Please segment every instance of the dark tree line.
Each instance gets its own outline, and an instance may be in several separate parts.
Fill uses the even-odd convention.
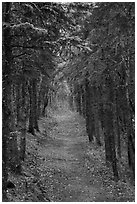
[[[69,24],[68,19],[61,4],[41,2],[42,3],[24,2],[6,2],[2,4],[3,12],[3,79],[3,136],[2,140],[3,150],[3,199],[6,200],[6,193],[8,177],[8,172],[13,171],[17,173],[21,173],[21,162],[25,159],[26,139],[26,133],[28,132],[34,135],[39,129],[38,121],[40,117],[45,116],[45,110],[52,97],[52,82],[57,61],[56,56],[59,49],[60,42],[57,42],[61,36],[61,32],[67,28]]]
[[[76,105],[76,110],[86,118],[86,127],[90,143],[95,139],[98,145],[100,146],[102,142],[100,137],[102,130],[104,134],[106,161],[111,163],[113,169],[115,180],[119,179],[117,164],[117,160],[121,158],[121,147],[124,140],[126,142],[128,158],[128,163],[134,175],[135,171],[135,97],[134,88],[135,82],[135,74],[134,69],[135,61],[134,48],[135,44],[134,11],[134,3],[97,3],[90,17],[82,21],[81,31],[83,34],[83,29],[86,30],[86,38],[84,35],[84,43],[88,46],[86,50],[79,50],[73,58],[68,64],[71,70],[78,70],[72,73],[74,78],[69,79],[72,89],[71,101],[71,105],[75,103]]]

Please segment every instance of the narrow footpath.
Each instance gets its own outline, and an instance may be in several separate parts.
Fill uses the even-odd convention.
[[[45,158],[45,171],[53,172],[48,179],[49,184],[47,191],[51,194],[47,196],[53,201],[72,202],[82,202],[86,201],[91,202],[97,199],[97,193],[99,197],[100,185],[91,185],[90,174],[89,170],[86,165],[86,151],[88,143],[88,139],[82,126],[77,119],[78,115],[70,112],[65,114],[55,116],[55,120],[57,123],[56,127],[51,132],[51,141],[47,144],[42,141],[44,148],[41,149],[41,156]]]
[[[40,179],[43,186],[44,191],[49,199],[54,202],[100,202],[129,201],[133,201],[133,196],[129,189],[127,194],[127,187],[125,183],[115,183],[112,179],[112,174],[110,170],[105,166],[102,155],[102,149],[99,149],[93,145],[89,145],[88,138],[86,134],[85,125],[84,120],[76,113],[68,112],[63,113],[55,115],[54,116],[55,125],[51,128],[49,136],[38,139],[39,148],[38,151],[38,158],[42,158],[37,161],[37,165],[41,173]]]
[[[27,141],[26,158],[24,164],[23,163],[22,175],[10,175],[10,179],[16,186],[16,188],[12,190],[9,189],[8,197],[11,202],[18,202],[22,201],[27,202],[129,202],[134,202],[134,186],[130,184],[126,178],[122,179],[117,183],[113,181],[112,170],[105,165],[105,158],[104,147],[98,147],[94,144],[89,144],[85,128],[85,122],[83,118],[78,115],[78,113],[73,113],[67,110],[53,115],[52,117],[42,118],[39,122],[40,132],[35,135],[27,134]]]

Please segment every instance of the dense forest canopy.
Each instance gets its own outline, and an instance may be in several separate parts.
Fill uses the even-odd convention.
[[[2,99],[3,132],[2,143],[3,153],[2,157],[3,161],[3,200],[7,198],[6,194],[8,177],[8,171],[20,172],[22,163],[25,159],[26,145],[26,136],[28,132],[34,135],[39,131],[38,121],[41,117],[45,117],[45,111],[48,106],[55,104],[58,99],[63,100],[67,100],[72,111],[76,111],[85,118],[87,134],[90,142],[96,141],[99,146],[105,144],[105,150],[106,162],[111,163],[115,180],[119,180],[118,161],[122,159],[123,143],[126,144],[126,150],[129,168],[135,174],[135,2],[70,2],[65,3],[53,2],[2,2],[2,61],[3,66],[2,71],[3,86]]]

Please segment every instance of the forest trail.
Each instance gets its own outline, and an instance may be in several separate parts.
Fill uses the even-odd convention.
[[[78,122],[79,115],[75,113],[70,112],[66,112],[66,113],[55,115],[54,118],[57,123],[55,128],[52,130],[51,135],[52,140],[47,144],[46,141],[41,150],[41,155],[39,156],[45,157],[45,171],[49,169],[52,173],[50,177],[52,184],[49,189],[46,190],[50,192],[48,196],[52,201],[71,202],[80,202],[104,201],[108,198],[103,196],[104,192],[100,189],[100,185],[98,181],[93,185],[92,175],[90,173],[87,163],[87,157],[86,152],[88,144],[88,139],[83,128],[83,125]]]
[[[45,118],[41,118],[39,121],[40,132],[37,132],[35,136],[31,134],[27,134],[26,157],[24,162],[22,165],[22,174],[18,175],[10,174],[10,180],[15,184],[16,188],[8,190],[8,197],[10,202],[18,202],[22,201],[27,202],[97,202],[134,202],[134,186],[130,184],[126,178],[122,178],[123,172],[121,173],[119,182],[114,182],[113,177],[112,170],[105,165],[105,156],[104,147],[99,147],[94,144],[96,143],[89,144],[85,126],[85,121],[78,113],[69,111],[68,109],[60,111],[50,115]]]
[[[53,116],[54,124],[50,130],[50,134],[37,139],[38,144],[37,151],[37,167],[38,177],[40,188],[44,194],[50,201],[57,202],[103,202],[124,201],[131,200],[132,202],[133,197],[130,198],[131,192],[125,193],[126,187],[124,183],[117,187],[117,184],[110,179],[111,173],[107,174],[108,170],[100,159],[102,158],[102,154],[94,145],[89,145],[88,138],[86,134],[85,126],[84,121],[78,114],[68,111],[66,112],[60,113]],[[40,195],[38,200],[44,201]],[[44,119],[43,120],[43,124],[45,124]]]

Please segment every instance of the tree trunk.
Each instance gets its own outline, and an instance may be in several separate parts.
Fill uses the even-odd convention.
[[[26,102],[25,104],[26,99],[25,94],[26,96],[25,87],[26,83],[25,82],[25,78],[22,83],[22,91],[21,89],[22,93],[22,97],[21,108],[21,118],[20,123],[21,121],[21,126],[20,130],[21,134],[20,149],[20,157],[23,162],[25,158],[26,146]]]
[[[7,167],[8,155],[7,149],[8,141],[10,137],[10,122],[11,116],[10,103],[10,99],[9,99],[11,92],[11,78],[10,80],[11,75],[11,71],[12,55],[11,44],[10,27],[6,27],[3,32],[4,36],[3,37],[4,51],[3,49],[4,54],[3,61],[3,92],[2,111],[2,127],[3,125],[2,132],[3,132],[2,139],[2,199],[3,203],[5,201],[6,203],[7,199],[6,188],[8,176],[8,171]],[[5,2],[5,15],[4,19],[5,23],[10,23],[10,17],[11,3],[9,2]]]
[[[38,120],[39,118],[42,114],[42,106],[43,104],[42,101],[43,103],[42,98],[43,98],[42,95],[42,88],[40,88],[38,95]]]
[[[121,158],[121,141],[120,132],[119,117],[119,112],[120,112],[119,108],[118,97],[119,99],[118,90],[116,90],[115,98],[116,108],[116,127],[117,131],[116,129],[117,133],[117,149],[118,157]]]
[[[69,106],[71,111],[74,111],[73,98],[72,92],[69,96]]]
[[[28,132],[34,135],[35,135],[34,124],[34,107],[33,92],[33,85],[32,80],[30,80],[29,89],[30,102],[30,106],[29,119],[29,127]]]
[[[11,119],[9,124],[10,126],[10,137],[8,143],[8,154],[9,160],[8,165],[12,171],[16,173],[21,173],[17,170],[17,166],[20,166],[21,162],[20,163],[19,150],[18,142],[17,142],[19,138],[19,135],[17,131],[16,133],[17,128],[16,130],[16,107],[15,103],[16,103],[14,91],[14,86],[15,85],[11,84],[11,88],[10,92],[11,92],[9,96],[10,101],[9,102],[11,113]]]
[[[75,88],[75,97],[76,105],[76,109],[79,114],[81,114],[81,96],[80,89],[80,85],[79,84],[73,88]]]
[[[95,129],[95,136],[97,145],[101,146],[100,135],[100,133],[99,128],[100,130],[99,123],[99,115],[98,100],[98,90],[96,86],[95,88],[95,84],[92,88],[93,95],[93,99],[92,108],[94,117]]]
[[[37,98],[37,90],[36,86],[37,82],[36,79],[33,79],[32,82],[33,95],[32,93],[33,101],[34,108],[33,106],[34,110],[33,108],[34,118],[34,127],[39,133],[38,120],[38,113]]]
[[[127,101],[127,134],[128,142],[127,144],[128,148],[127,149],[128,153],[128,157],[129,167],[132,169],[134,177],[135,175],[135,137],[133,127],[132,119],[130,111],[128,95],[128,91],[126,89],[127,93],[126,91]]]
[[[97,107],[94,106],[94,112],[95,126],[95,134],[97,145],[101,146],[102,145],[100,139],[100,134],[99,127],[100,129],[99,124],[98,111]]]
[[[48,104],[48,96],[47,94],[44,98],[44,104],[42,112],[42,116],[45,117],[45,110]]]
[[[93,136],[95,132],[94,121],[92,109],[92,105],[91,104],[92,102],[91,97],[92,99],[91,93],[91,89],[88,79],[86,79],[86,87],[85,85],[86,89],[86,125],[87,133],[89,138],[89,142],[92,142],[93,140]]]
[[[20,110],[21,106],[20,102],[21,96],[20,90],[21,88],[21,84],[19,83],[17,83],[16,88],[16,109],[17,121],[17,126],[19,121],[20,121]]]
[[[81,98],[82,104],[82,115],[85,119],[86,115],[86,103],[85,90],[85,86],[83,84],[82,89],[82,94]]]
[[[129,92],[130,76],[131,65],[132,66],[130,63],[130,52],[128,48],[127,52],[127,56],[122,57],[124,58],[125,67],[124,65],[123,69],[123,73],[125,77],[124,84],[125,82],[125,91],[126,107],[126,128],[128,141],[127,142],[127,147],[128,157],[129,167],[132,169],[134,177],[135,175],[135,134],[133,125],[132,116],[131,105]]]
[[[105,86],[104,88],[105,94],[106,98],[105,96],[104,113],[104,120],[105,138],[105,144],[106,160],[107,162],[107,160],[111,162],[114,176],[114,179],[117,180],[119,179],[117,167],[117,163],[115,147],[114,129],[113,124],[113,110],[114,112],[113,103],[114,98],[113,83],[112,78],[111,78],[109,69],[107,69],[106,72]]]
[[[104,115],[104,119],[103,123],[104,129],[104,134],[105,148],[106,162],[111,162],[112,160],[111,145],[110,146],[111,140],[110,142],[110,137],[113,137],[109,135],[112,134],[112,127],[113,129],[112,121],[113,123],[112,119],[109,123],[108,120],[109,122],[109,116],[111,120],[112,115],[112,111],[107,108],[106,105],[107,104],[104,104],[104,108],[103,111],[105,112]]]

